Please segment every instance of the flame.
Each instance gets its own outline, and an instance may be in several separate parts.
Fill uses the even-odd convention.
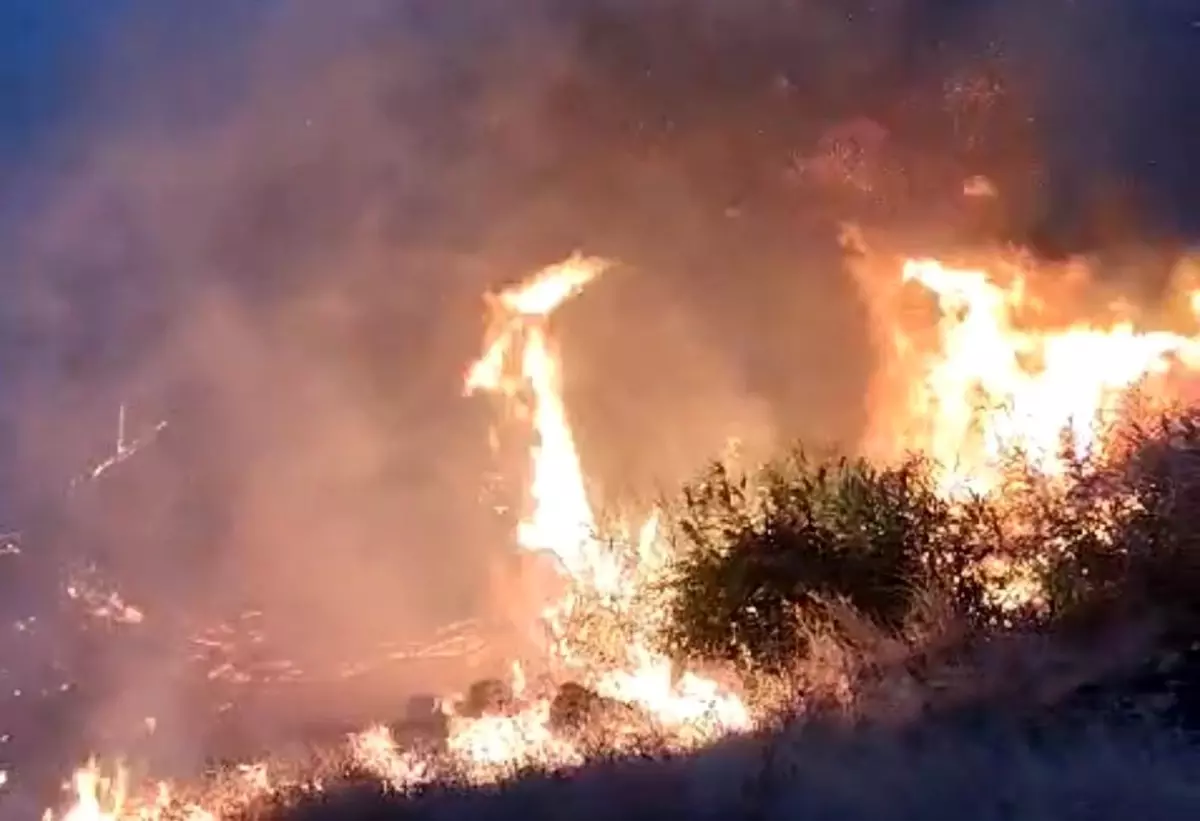
[[[528,281],[488,300],[494,312],[492,338],[480,359],[469,369],[465,384],[467,395],[482,391],[497,392],[524,410],[527,390],[532,416],[532,426],[538,440],[532,452],[532,510],[519,524],[517,540],[524,549],[552,554],[570,578],[587,580],[598,588],[615,593],[619,582],[615,567],[594,537],[596,528],[576,447],[561,396],[559,366],[548,344],[547,322],[551,313],[603,273],[609,264],[601,259],[576,257],[541,271]]]
[[[106,775],[94,760],[76,771],[72,779],[73,804],[61,817],[48,810],[43,814],[43,821],[220,821],[224,818],[239,817],[241,812],[256,800],[273,792],[277,787],[270,778],[265,764],[242,765],[225,774],[226,780],[209,786],[205,795],[188,798],[176,793],[170,784],[159,782],[135,793],[130,791],[128,769],[117,764],[112,775]],[[319,788],[319,784],[309,784],[308,788]]]
[[[559,618],[570,612],[580,594],[597,595],[610,602],[629,602],[661,552],[654,549],[657,533],[657,515],[652,515],[637,529],[639,559],[632,567],[619,552],[599,538],[580,459],[561,393],[561,365],[549,344],[548,323],[554,311],[601,275],[609,266],[604,260],[574,256],[489,299],[494,315],[489,339],[483,354],[466,373],[466,392],[490,391],[528,411],[536,441],[531,454],[530,510],[518,525],[517,542],[523,549],[551,554],[572,588],[563,601],[550,603],[544,613],[558,642],[553,651],[602,695],[643,708],[656,722],[673,729],[687,728],[702,735],[749,727],[749,713],[738,698],[707,679],[688,673],[676,680],[669,661],[649,649],[646,637],[636,637],[624,650],[624,666],[605,670],[588,669],[588,647],[576,647],[563,635]],[[574,746],[557,738],[548,729],[549,703],[543,701],[513,717],[490,717],[463,724],[450,744],[474,759],[498,764],[530,756],[563,764],[579,756]]]
[[[657,513],[629,530],[636,544],[633,561],[599,537],[581,462],[561,391],[562,367],[551,342],[549,319],[560,306],[583,291],[610,266],[605,260],[575,256],[542,270],[523,283],[486,298],[491,315],[483,354],[469,367],[464,382],[465,394],[490,393],[499,396],[516,418],[527,421],[536,439],[530,454],[529,509],[517,525],[516,542],[522,549],[551,556],[569,588],[561,600],[546,603],[543,614],[554,641],[548,652],[600,696],[641,708],[648,723],[671,732],[680,747],[750,726],[750,713],[739,697],[709,679],[690,672],[677,673],[667,659],[649,648],[648,625],[623,648],[615,664],[595,660],[594,649],[571,639],[561,625],[582,598],[595,595],[620,607],[635,599],[639,587],[667,555],[658,538]],[[551,697],[531,694],[523,667],[513,663],[512,690],[521,704],[515,709],[473,718],[449,713],[448,755],[457,775],[478,783],[494,781],[528,764],[563,768],[583,762],[584,750],[553,728]],[[438,771],[431,757],[401,748],[387,728],[379,725],[352,736],[347,747],[351,761],[390,787],[402,791],[434,779]],[[179,802],[161,790],[153,806],[108,798],[93,765],[77,772],[75,804],[60,821],[118,821],[177,818]],[[188,821],[218,821],[223,815],[217,807],[242,807],[277,788],[262,769],[253,769],[256,776],[225,785],[223,793],[183,806]],[[607,739],[613,747],[645,728],[633,717],[626,726],[613,727]]]
[[[102,776],[98,767],[94,761],[74,774],[73,781],[77,802],[63,817],[62,821],[118,821],[122,818],[126,805],[126,792],[127,772],[123,767],[118,767],[116,776],[112,778]]]
[[[1107,443],[1103,438],[1126,410],[1132,391],[1151,377],[1200,366],[1200,339],[1166,331],[1138,331],[1130,320],[1108,324],[1077,322],[1056,329],[1038,324],[1040,303],[1031,296],[1021,276],[1006,288],[984,269],[951,267],[931,258],[906,259],[900,270],[901,282],[919,285],[934,296],[939,311],[934,342],[921,347],[896,318],[900,313],[893,308],[890,338],[892,363],[902,370],[900,403],[885,402],[874,412],[874,422],[886,430],[883,439],[894,449],[918,450],[929,456],[939,474],[939,483],[946,496],[993,492],[998,488],[1007,459],[1016,456],[1037,474],[1060,477],[1068,467],[1067,453],[1083,459],[1102,453]]]
[[[427,761],[417,755],[400,750],[389,729],[382,726],[376,726],[354,736],[350,739],[352,760],[394,790],[401,791],[429,780],[429,766]]]
[[[550,700],[542,699],[514,715],[496,715],[463,721],[452,726],[449,750],[461,761],[467,764],[469,775],[476,781],[489,781],[508,773],[523,765],[536,764],[548,764],[562,767],[582,762],[582,755],[573,743],[556,735],[550,728]]]
[[[1022,275],[1005,284],[984,268],[956,268],[931,258],[913,258],[889,269],[888,287],[868,292],[874,328],[888,346],[890,390],[876,393],[870,421],[875,438],[894,452],[917,449],[931,457],[942,492],[951,499],[965,493],[993,493],[999,488],[1006,459],[1016,454],[1041,475],[1057,477],[1069,467],[1063,440],[1076,455],[1104,452],[1106,422],[1121,413],[1132,390],[1153,376],[1200,368],[1200,339],[1163,330],[1141,331],[1131,322],[1050,322]],[[513,417],[531,430],[529,499],[514,534],[519,548],[551,557],[567,589],[558,600],[545,602],[543,614],[553,642],[545,649],[559,668],[601,697],[633,708],[605,733],[614,749],[649,726],[682,748],[752,726],[752,714],[737,694],[694,672],[678,669],[652,647],[653,612],[632,620],[615,653],[603,652],[565,626],[578,607],[595,598],[618,610],[634,607],[641,589],[663,565],[670,552],[659,537],[657,513],[625,529],[636,550],[623,552],[599,537],[582,464],[562,393],[563,365],[552,342],[551,318],[562,305],[579,295],[609,268],[607,261],[576,255],[486,299],[490,315],[483,353],[465,373],[464,393],[496,395]],[[446,754],[438,758],[401,748],[386,727],[373,727],[348,739],[350,760],[394,790],[406,790],[437,778],[443,764],[472,782],[494,781],[530,764],[558,767],[580,764],[587,751],[553,725],[553,699],[533,686],[521,665],[513,662],[512,687],[515,704],[468,717],[445,707],[449,730]],[[161,784],[145,799],[129,797],[124,769],[107,779],[93,762],[75,773],[73,806],[58,821],[216,820],[282,788],[321,789],[319,778],[300,781],[269,777],[265,765],[252,765],[190,804]],[[938,312],[928,328],[913,328],[895,298],[915,288],[931,296]],[[1200,314],[1200,290],[1188,295],[1192,314]],[[111,611],[127,612],[114,599]]]
[[[889,391],[876,391],[870,419],[874,444],[883,443],[893,452],[920,449],[932,459],[941,491],[948,497],[998,491],[1007,459],[1016,455],[1041,476],[1058,477],[1070,466],[1063,446],[1082,456],[1104,452],[1106,423],[1122,413],[1133,390],[1155,376],[1200,368],[1200,338],[1162,330],[1142,331],[1131,322],[1052,322],[1022,275],[1006,283],[985,268],[956,268],[931,258],[913,258],[889,269],[885,287],[868,292],[874,330],[887,344]],[[533,434],[527,504],[514,533],[519,548],[551,557],[567,588],[560,598],[544,603],[543,615],[552,640],[546,651],[556,666],[599,696],[632,708],[606,729],[607,743],[615,749],[649,727],[682,748],[752,726],[752,714],[736,693],[693,671],[679,670],[653,648],[654,612],[627,620],[633,627],[619,635],[617,652],[600,652],[593,637],[577,635],[565,626],[577,609],[596,599],[621,612],[635,607],[641,590],[670,556],[659,535],[657,513],[624,528],[635,550],[625,551],[599,537],[582,464],[562,393],[563,365],[553,345],[551,318],[562,305],[579,295],[609,268],[607,261],[576,255],[486,299],[490,315],[483,352],[464,375],[465,394],[492,394]],[[438,758],[401,748],[386,727],[373,727],[350,738],[347,752],[355,764],[395,790],[405,790],[437,778],[443,764],[472,782],[494,781],[530,764],[559,767],[580,764],[587,751],[553,725],[553,700],[534,686],[515,661],[512,670],[513,704],[467,717],[446,706],[449,734],[445,756]],[[188,804],[162,784],[146,799],[130,799],[124,769],[106,779],[93,762],[74,775],[74,804],[59,821],[117,821],[177,818],[211,821],[285,787],[320,789],[320,780],[269,779],[265,764],[245,767],[219,787]],[[938,313],[926,328],[914,328],[897,299],[915,288],[932,298]],[[1192,314],[1200,314],[1200,290],[1187,295]]]

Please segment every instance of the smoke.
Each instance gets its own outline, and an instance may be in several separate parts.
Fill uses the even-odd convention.
[[[315,668],[489,609],[489,564],[506,548],[507,526],[478,501],[483,474],[496,467],[486,448],[487,408],[462,398],[459,379],[482,334],[482,294],[576,249],[617,259],[621,269],[561,315],[569,404],[581,427],[585,458],[605,487],[638,492],[676,482],[736,437],[758,456],[786,437],[853,444],[867,414],[863,392],[873,366],[863,308],[843,267],[835,226],[848,218],[936,242],[1108,243],[1097,222],[1065,200],[1095,198],[1078,184],[1074,136],[1092,133],[1086,170],[1137,155],[1127,121],[1139,83],[1157,70],[1145,60],[1117,87],[1087,60],[1114,54],[1133,11],[1091,11],[1082,30],[1070,3],[686,2],[304,2],[115,4],[72,19],[40,79],[57,104],[27,108],[21,131],[4,143],[6,278],[0,308],[4,510],[10,518],[38,522],[46,553],[92,556],[180,644],[195,623],[259,608],[274,652]],[[122,715],[176,698],[157,644],[113,673]],[[161,438],[65,505],[67,480],[111,451],[117,408],[124,403],[131,437],[168,422]],[[962,182],[984,174],[1000,191],[999,204],[963,204]],[[389,672],[373,697],[385,701],[415,682]],[[40,27],[68,26],[64,20],[25,10]],[[1069,231],[1053,225],[1061,212],[1080,215]],[[1061,27],[1041,25],[1049,4]]]

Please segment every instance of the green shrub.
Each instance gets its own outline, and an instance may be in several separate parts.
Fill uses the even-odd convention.
[[[685,488],[675,519],[676,558],[667,582],[665,642],[675,655],[694,660],[732,662],[742,667],[779,671],[806,653],[806,623],[825,618],[825,603],[835,599],[849,604],[862,616],[885,628],[899,627],[924,589],[938,580],[965,611],[982,607],[981,591],[965,571],[979,551],[985,519],[976,505],[951,505],[937,496],[928,463],[916,456],[894,466],[878,468],[861,459],[812,460],[798,449],[749,476],[735,476],[718,462]]]
[[[860,459],[810,459],[799,448],[750,475],[735,474],[718,462],[685,488],[672,518],[675,557],[663,584],[664,644],[680,660],[730,662],[744,669],[778,672],[805,656],[813,626],[843,631],[829,604],[847,605],[861,618],[888,632],[901,627],[931,592],[951,605],[947,610],[959,630],[975,635],[1006,628],[1091,628],[1133,618],[1158,620],[1185,642],[1200,640],[1200,410],[1157,417],[1153,425],[1124,424],[1114,435],[1118,445],[1100,457],[1064,452],[1067,475],[1051,478],[1035,473],[1014,453],[1002,486],[989,497],[950,502],[937,494],[931,464],[916,455],[893,465],[877,466]],[[993,566],[1010,569],[1037,594],[1015,608],[991,594],[1005,584],[983,575]]]

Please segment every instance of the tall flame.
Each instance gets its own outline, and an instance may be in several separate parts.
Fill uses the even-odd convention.
[[[638,546],[643,565],[630,568],[614,550],[596,534],[596,518],[589,502],[585,478],[561,394],[560,365],[549,344],[548,321],[554,311],[602,274],[609,265],[603,260],[573,256],[488,300],[493,307],[492,329],[482,357],[467,371],[466,388],[468,393],[484,390],[499,393],[508,401],[531,404],[532,427],[537,439],[532,449],[531,510],[518,526],[517,541],[526,550],[552,553],[572,587],[616,601],[628,601],[655,556],[656,516],[651,516],[638,530]],[[625,647],[623,668],[583,671],[600,694],[640,706],[667,727],[725,731],[749,726],[749,715],[740,700],[708,680],[690,673],[675,677],[669,660],[650,649],[644,636]],[[570,593],[565,601],[551,603],[546,612],[551,620],[573,606]],[[576,648],[560,645],[557,651],[573,655]]]
[[[491,339],[480,359],[469,369],[465,384],[467,394],[486,391],[499,393],[511,402],[524,403],[527,390],[537,442],[532,449],[532,508],[519,524],[518,541],[526,550],[550,552],[572,579],[586,580],[600,589],[614,590],[618,581],[611,562],[595,537],[595,520],[589,503],[583,473],[561,394],[559,365],[550,349],[546,326],[551,313],[603,273],[609,264],[604,260],[574,256],[564,262],[544,269],[529,280],[489,300],[493,310]]]
[[[1038,321],[1038,307],[1019,278],[1007,287],[982,268],[955,268],[933,259],[911,259],[889,268],[887,297],[870,293],[876,328],[891,345],[889,374],[899,391],[879,396],[870,416],[874,429],[893,450],[921,449],[933,459],[945,495],[996,490],[1006,456],[1020,453],[1037,472],[1054,477],[1067,468],[1061,446],[1064,436],[1078,454],[1104,449],[1103,422],[1120,411],[1131,390],[1145,379],[1180,368],[1190,373],[1200,367],[1200,338],[1162,330],[1140,331],[1131,322],[1055,324]],[[751,716],[741,700],[708,678],[676,669],[654,650],[646,628],[623,637],[622,652],[602,658],[558,623],[587,594],[620,604],[628,602],[664,554],[653,517],[636,529],[638,548],[633,564],[598,535],[584,472],[562,394],[562,366],[553,344],[550,319],[563,304],[580,294],[609,268],[604,260],[574,256],[488,298],[490,320],[482,354],[465,373],[465,393],[497,395],[533,432],[527,505],[515,533],[519,548],[551,556],[570,590],[562,600],[546,602],[545,615],[558,642],[551,649],[578,680],[603,696],[635,706],[682,746],[750,726]],[[476,718],[450,714],[449,751],[471,780],[487,781],[531,759],[556,766],[579,762],[582,750],[554,730],[548,698],[533,694],[518,707]],[[436,776],[431,761],[399,748],[386,729],[374,728],[354,737],[351,751],[358,764],[399,790]],[[93,766],[76,775],[77,801],[62,821],[108,821],[169,816],[152,814],[161,802],[130,803],[122,783],[105,782]],[[933,296],[938,311],[931,328],[913,329],[892,295],[916,287]],[[261,779],[238,782],[238,796],[261,795],[275,788]],[[199,804],[191,818],[218,818]],[[520,668],[515,689],[527,690]],[[1200,309],[1200,296],[1192,295],[1192,310]]]
[[[908,259],[900,270],[901,281],[920,285],[935,296],[939,312],[935,344],[918,351],[904,327],[893,327],[894,353],[907,364],[901,405],[886,403],[876,409],[875,421],[890,431],[890,445],[925,451],[939,470],[942,489],[950,497],[968,492],[985,493],[997,488],[1006,458],[1017,455],[1033,470],[1053,478],[1067,468],[1064,449],[1084,458],[1104,450],[1103,435],[1124,411],[1132,390],[1146,379],[1179,368],[1190,370],[1200,367],[1200,339],[1165,331],[1138,331],[1128,320],[1106,326],[1078,321],[1063,328],[1037,327],[1036,308],[1019,279],[1009,288],[1002,287],[985,270],[948,267],[935,259]],[[1018,311],[1033,317],[1017,322]]]
[[[63,821],[120,821],[126,808],[126,771],[120,767],[113,778],[102,776],[97,764],[93,762],[78,771],[73,776],[74,788],[78,797],[77,803],[63,816]]]

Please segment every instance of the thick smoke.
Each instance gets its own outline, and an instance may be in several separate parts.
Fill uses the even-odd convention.
[[[619,268],[562,316],[568,399],[581,427],[585,460],[607,490],[638,494],[676,482],[736,436],[755,454],[793,436],[852,444],[861,430],[870,360],[863,309],[842,266],[836,226],[851,219],[938,243],[1031,242],[1047,253],[1108,248],[1152,258],[1128,208],[1177,234],[1162,217],[1185,191],[1142,187],[1132,200],[1117,189],[1147,143],[1129,123],[1140,88],[1181,51],[1127,46],[1127,31],[1174,28],[1129,4],[869,2],[360,2],[312,2],[111,4],[74,21],[48,82],[62,102],[11,141],[2,334],[5,510],[35,553],[98,561],[164,637],[116,667],[104,713],[170,712],[181,698],[162,661],[196,624],[259,608],[275,652],[317,669],[458,617],[497,611],[488,570],[508,546],[507,526],[478,501],[484,475],[497,467],[486,449],[489,408],[460,397],[460,374],[479,346],[484,293],[577,249],[618,260]],[[67,481],[108,453],[120,404],[132,437],[168,422],[159,440],[64,503]],[[375,711],[406,688],[436,681],[388,672],[358,704]],[[1000,199],[967,203],[962,181],[977,174],[992,180]],[[1188,161],[1157,130],[1148,144],[1161,163]],[[1127,57],[1133,67],[1114,79],[1099,67]],[[33,27],[67,24],[33,11]],[[1173,109],[1163,90],[1147,106]]]

